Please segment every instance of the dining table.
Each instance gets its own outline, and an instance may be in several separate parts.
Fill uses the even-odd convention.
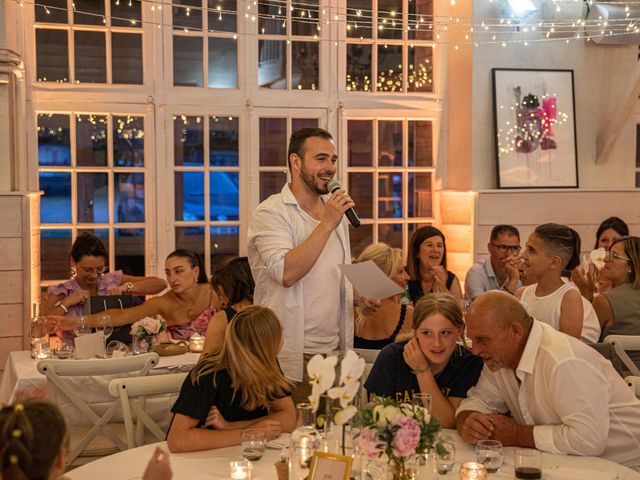
[[[603,458],[568,455],[557,455],[542,452],[543,480],[640,480],[640,473]],[[166,441],[127,450],[83,465],[68,472],[65,476],[73,480],[102,480],[113,479],[132,480],[141,479],[148,461],[157,446],[168,452]],[[223,448],[194,452],[169,454],[174,480],[188,479],[193,480],[226,479],[230,478],[230,462],[242,460],[240,445]],[[267,443],[267,448],[263,457],[259,460],[252,462],[252,480],[278,479],[274,463],[280,460],[283,450],[288,444],[289,438],[288,434],[283,434],[277,439]],[[440,434],[454,444],[456,452],[454,468],[447,474],[425,477],[419,477],[418,480],[437,478],[444,480],[458,480],[460,465],[466,462],[476,461],[474,446],[464,442],[455,430],[444,430]],[[504,452],[504,462],[498,473],[489,473],[487,479],[514,479],[514,447],[505,447]],[[358,480],[375,477],[356,474],[351,477]]]

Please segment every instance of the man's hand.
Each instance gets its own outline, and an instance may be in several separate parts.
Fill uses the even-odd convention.
[[[355,204],[351,198],[344,189],[339,189],[333,192],[325,204],[323,212],[320,221],[332,230],[333,230],[339,226],[345,213],[349,208],[353,208]]]
[[[489,416],[479,412],[462,412],[461,415],[466,415],[461,426],[458,426],[458,430],[463,440],[468,443],[475,444],[479,441],[488,439],[492,437],[494,426],[489,417]]]
[[[517,445],[517,433],[518,423],[511,418],[504,415],[496,414],[489,414],[488,417],[493,425],[493,432],[490,438],[499,441],[505,446],[513,446]]]
[[[76,327],[79,322],[78,317],[71,315],[65,316],[51,315],[47,315],[45,324],[48,331],[56,330],[57,331],[68,331],[72,330]]]
[[[423,353],[416,338],[414,338],[405,344],[403,351],[403,356],[405,361],[409,367],[413,370],[424,370],[430,368],[430,365],[428,360]]]
[[[223,430],[229,428],[229,424],[228,423],[221,414],[218,409],[214,404],[210,410],[207,417],[204,427],[212,426],[216,429]]]
[[[509,284],[513,284],[514,288],[516,284],[520,278],[520,274],[519,267],[522,263],[522,258],[519,253],[514,253],[505,258],[503,262],[503,267],[507,275]]]

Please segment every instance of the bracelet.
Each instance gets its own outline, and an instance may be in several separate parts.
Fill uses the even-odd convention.
[[[132,294],[134,289],[134,284],[131,282],[127,282],[126,284],[125,282],[126,289],[127,287],[127,292],[128,294]]]
[[[430,364],[429,366],[422,368],[413,369],[412,372],[413,374],[417,376],[421,374],[431,370]]]
[[[61,300],[54,304],[54,307],[59,307],[66,313],[64,314],[68,313],[68,308],[63,304]]]

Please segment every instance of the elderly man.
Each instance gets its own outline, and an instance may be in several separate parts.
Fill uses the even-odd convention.
[[[467,312],[467,333],[473,344],[473,353],[483,358],[485,365],[477,385],[468,392],[468,397],[462,401],[456,413],[457,428],[463,439],[470,443],[489,438],[501,441],[504,445],[529,447],[556,454],[570,454],[598,456],[632,467],[640,467],[640,402],[607,360],[589,346],[544,324],[533,319],[515,297],[503,292],[493,291],[482,295],[475,300]]]

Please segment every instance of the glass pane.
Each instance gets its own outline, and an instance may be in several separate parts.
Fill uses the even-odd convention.
[[[361,219],[366,218],[373,218],[373,202],[374,180],[373,173],[350,172],[348,176],[348,193],[356,204],[356,211]]]
[[[111,0],[111,25],[114,26],[137,27],[142,27],[141,19],[142,0]]]
[[[144,173],[114,173],[114,200],[115,204],[114,208],[116,216],[115,221],[120,223],[145,222],[145,196]]]
[[[114,150],[113,157],[115,166],[133,166],[140,167],[144,166],[144,117],[132,116],[113,116],[113,144]]]
[[[68,33],[64,30],[58,30],[36,29],[36,53],[37,75],[37,81],[48,82],[68,82],[69,74],[68,51]]]
[[[239,219],[239,172],[210,172],[210,215],[212,221],[227,221]]]
[[[431,121],[408,121],[408,165],[412,166],[429,167],[433,166],[433,152],[432,125]]]
[[[210,166],[239,166],[239,121],[238,117],[211,117],[209,122],[210,128],[209,134],[210,148]]]
[[[76,238],[82,233],[88,233],[93,235],[99,238],[109,251],[109,229],[105,228],[96,229],[92,228],[78,228]],[[111,265],[108,270],[114,270]]]
[[[402,39],[403,22],[402,5],[402,0],[378,0],[378,38],[391,39]]]
[[[292,2],[291,7],[292,33],[294,35],[301,35],[308,36],[319,35],[320,31],[319,20],[319,4],[318,0],[305,0],[301,2]]]
[[[377,85],[378,91],[399,92],[403,92],[402,77],[402,46],[398,45],[378,45],[378,78]]]
[[[204,227],[190,226],[188,227],[175,227],[175,249],[185,249],[193,251],[204,257]]]
[[[173,36],[173,68],[174,86],[203,86],[203,73],[202,66],[203,58],[202,47],[202,38],[195,37]]]
[[[260,203],[273,194],[281,193],[280,192],[287,181],[287,175],[285,170],[280,172],[260,172]]]
[[[38,124],[37,130],[38,134],[38,164],[41,166],[70,166],[70,116],[62,114],[38,114],[37,118]]]
[[[378,167],[393,166],[402,166],[402,121],[378,121]]]
[[[41,198],[40,209],[40,220],[42,224],[55,223],[70,223],[72,218],[71,211],[71,174],[66,172],[39,172],[39,189],[45,193]],[[65,258],[68,253],[68,249],[65,253]]]
[[[351,254],[354,258],[359,256],[366,247],[373,243],[373,225],[369,224],[362,224],[357,228],[350,228],[350,236]]]
[[[292,87],[299,90],[306,89],[315,90],[319,88],[319,42],[294,42],[292,44]]]
[[[173,21],[174,29],[193,29],[197,31],[202,31],[202,0],[173,0]]]
[[[408,231],[407,234],[408,241],[410,242],[413,235],[416,230],[422,227],[431,225],[431,223],[408,223],[407,226]]]
[[[259,33],[264,34],[269,34],[282,35],[286,34],[286,10],[287,6],[286,2],[282,2],[276,5],[268,1],[259,1],[258,5],[259,11]]]
[[[208,0],[208,30],[211,31],[237,32],[237,4],[236,0]]]
[[[432,56],[433,52],[431,47],[414,47],[410,45],[408,50],[409,54],[408,63],[408,91],[413,92],[433,92],[433,71]]]
[[[109,218],[108,175],[105,173],[77,173],[77,219],[78,223],[109,223]]]
[[[379,173],[378,190],[378,218],[402,218],[402,172]]]
[[[112,32],[112,80],[114,84],[143,84],[143,78],[142,34],[136,34],[120,33]]]
[[[208,60],[208,84],[209,88],[238,88],[237,49],[237,41],[231,38],[208,38],[209,47]]]
[[[211,254],[210,259],[211,271],[213,272],[219,264],[227,258],[237,256],[239,251],[239,227],[235,226],[210,226],[211,244]]]
[[[126,275],[145,276],[145,229],[139,228],[137,229],[115,229],[115,266],[114,270],[122,270]]]
[[[393,247],[402,249],[403,244],[402,231],[403,224],[378,224],[378,242],[388,243],[387,244]]]
[[[258,86],[261,87],[275,89],[286,89],[287,85],[286,78],[286,46],[285,41],[275,41],[259,40],[259,47],[258,78]]]
[[[432,181],[430,172],[417,172],[408,174],[408,218],[433,217],[432,204]]]
[[[292,121],[292,133],[303,128],[317,128],[320,121],[316,118],[292,118],[291,123]]]
[[[93,115],[76,115],[76,162],[78,166],[107,166],[107,116],[103,115]]]
[[[372,16],[371,0],[347,0],[347,37],[354,38],[371,38],[372,28],[371,30]]]
[[[193,221],[204,220],[204,172],[175,172],[175,183],[174,187],[175,199],[175,220]]]
[[[433,16],[433,0],[413,0],[408,2],[409,18],[409,39],[426,40],[433,40],[433,30],[432,26]]]
[[[288,167],[287,152],[287,146],[288,148],[286,118],[259,118],[259,140],[260,166],[283,166]]]
[[[199,116],[195,117],[191,117],[182,115],[181,117],[174,116],[174,163],[177,167],[181,165],[188,166],[200,166],[204,164],[204,125],[203,118]]]
[[[348,120],[348,129],[347,133],[348,145],[348,166],[373,166],[373,120]]]
[[[101,32],[74,31],[75,51],[75,78],[76,82],[85,83],[106,83],[106,57],[105,34]]]
[[[347,44],[346,52],[347,58],[346,91],[371,91],[372,65],[372,45],[351,44]]]
[[[103,25],[106,23],[105,14],[105,7],[104,0],[73,0],[74,10],[74,24],[95,25]]]
[[[39,0],[35,5],[35,22],[54,23],[61,23],[66,24],[68,23],[67,4],[67,0]]]
[[[41,230],[40,235],[40,250],[41,280],[59,280],[68,279],[70,275],[68,260],[68,256],[72,246],[71,235],[71,230],[66,229],[62,230]]]

